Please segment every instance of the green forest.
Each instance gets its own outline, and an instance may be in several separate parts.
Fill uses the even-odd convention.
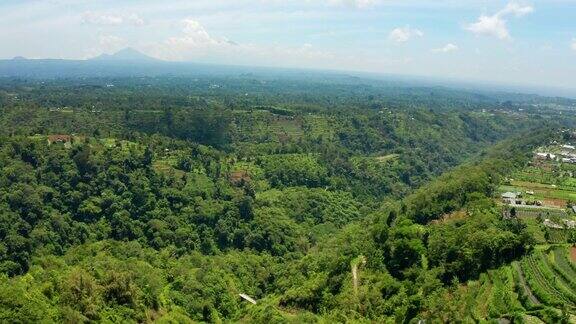
[[[528,223],[520,217],[504,217],[497,199],[499,185],[529,164],[537,147],[565,139],[576,118],[570,110],[546,105],[558,102],[558,98],[481,93],[437,87],[392,85],[368,79],[265,77],[242,75],[234,77],[89,78],[78,80],[52,80],[0,79],[0,322],[133,323],[354,323],[527,322],[568,323],[576,307],[576,293],[551,288],[539,294],[533,280],[564,273],[568,290],[576,267],[566,256],[570,235],[544,249]],[[530,300],[524,280],[529,283],[539,302]],[[542,262],[544,270],[535,274],[531,263]],[[554,271],[555,259],[564,267]]]

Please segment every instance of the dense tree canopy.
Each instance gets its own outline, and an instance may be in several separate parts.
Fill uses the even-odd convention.
[[[222,321],[285,322],[407,321],[442,314],[434,300],[451,293],[455,282],[465,282],[530,252],[534,241],[521,221],[503,219],[492,197],[500,180],[513,170],[525,165],[532,149],[556,137],[559,125],[531,110],[523,114],[504,109],[498,98],[442,89],[385,87],[375,82],[341,84],[337,82],[241,79],[164,79],[85,80],[83,86],[71,80],[44,81],[0,80],[0,321],[107,322],[218,322]],[[238,296],[243,293],[257,300],[256,306]]]

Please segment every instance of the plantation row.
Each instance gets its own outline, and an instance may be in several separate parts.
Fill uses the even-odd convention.
[[[566,230],[558,229],[546,228],[544,233],[546,241],[553,244],[561,244],[566,242],[569,238],[570,233]]]
[[[556,217],[563,218],[567,217],[567,213],[563,210],[557,209],[553,209],[527,208],[517,207],[516,210],[516,215],[519,217],[534,217],[534,218],[538,217],[547,218]]]
[[[531,292],[539,302],[547,306],[553,306],[560,309],[566,309],[574,311],[576,308],[576,266],[569,259],[567,248],[561,247],[557,247],[547,251],[535,251],[532,255],[525,258],[520,262],[521,268],[521,275],[523,274],[526,284],[525,291]],[[534,299],[531,303],[534,304]]]
[[[499,319],[508,317],[512,314],[520,314],[526,311],[519,299],[516,290],[517,285],[512,267],[505,266],[498,269],[492,270],[482,274],[478,280],[468,282],[467,285],[460,287],[456,292],[456,298],[461,302],[458,309],[454,311],[458,318],[465,319],[469,322],[480,322],[485,319]]]
[[[572,265],[566,257],[566,250],[559,249],[550,254],[537,253],[522,260],[484,273],[477,280],[469,282],[455,291],[451,298],[461,301],[456,309],[451,310],[456,316],[469,322],[481,322],[486,319],[501,321],[509,321],[523,323],[550,323],[573,322],[575,318],[569,314],[574,311],[574,288],[568,279],[561,277],[557,271],[561,271],[568,278],[576,273],[576,266]],[[555,263],[555,258],[564,258]]]

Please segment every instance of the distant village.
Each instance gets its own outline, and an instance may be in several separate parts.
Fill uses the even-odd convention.
[[[535,158],[541,160],[549,160],[576,164],[576,146],[569,144],[565,144],[560,146],[561,150],[559,153],[545,152],[535,152]]]
[[[576,177],[576,172],[572,171],[576,166],[568,168],[567,164],[576,164],[576,132],[564,133],[564,138],[574,140],[574,143],[553,141],[547,146],[541,147],[534,151],[533,159],[529,166],[532,171],[517,175],[522,178],[518,180],[509,178],[505,180],[506,185],[500,195],[500,202],[506,207],[503,216],[507,218],[514,217],[518,214],[527,216],[529,215],[542,217],[542,225],[552,229],[576,229],[576,222],[573,217],[576,213],[576,201],[568,197],[576,193],[571,189],[574,185],[566,185],[554,180],[550,182],[542,179],[540,174],[546,174],[553,179],[560,180],[562,176],[572,178]],[[559,172],[558,167],[564,170]],[[561,167],[564,163],[565,167]]]
[[[523,193],[521,192],[505,192],[501,194],[502,202],[508,206],[514,208],[518,207],[521,208],[532,208],[537,211],[539,210],[543,213],[549,210],[541,201],[529,199],[525,199],[526,196],[533,196],[535,192],[528,190]],[[556,229],[576,229],[576,221],[566,218],[562,218],[560,222],[555,222],[549,218],[545,218],[542,223],[546,227]],[[510,210],[506,210],[504,217],[507,218],[513,217],[510,214]],[[571,212],[576,213],[576,204],[570,207]],[[565,217],[569,215],[566,213],[553,213],[558,216],[561,215]]]

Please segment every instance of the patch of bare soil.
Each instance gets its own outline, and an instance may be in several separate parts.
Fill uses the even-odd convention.
[[[559,208],[565,208],[566,204],[566,200],[561,199],[547,198],[548,199],[544,199],[544,206],[554,207]]]

